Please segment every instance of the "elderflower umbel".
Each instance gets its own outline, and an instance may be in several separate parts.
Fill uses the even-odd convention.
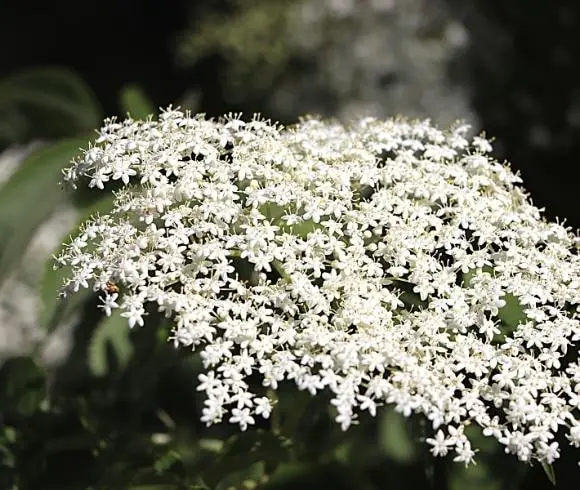
[[[374,416],[379,406],[389,403],[406,416],[422,413],[432,425],[435,436],[426,440],[435,456],[455,452],[454,460],[469,463],[475,454],[463,428],[475,423],[521,460],[553,462],[561,453],[554,436],[561,431],[572,446],[580,446],[580,368],[578,360],[580,281],[579,241],[566,227],[545,221],[518,185],[521,179],[488,155],[492,146],[482,137],[469,138],[465,124],[443,131],[424,121],[362,119],[347,126],[308,118],[287,130],[256,117],[246,122],[234,115],[215,121],[169,109],[155,121],[108,120],[94,144],[65,173],[65,180],[102,188],[116,181],[119,185],[111,212],[88,221],[57,260],[73,269],[65,293],[92,286],[103,293],[101,308],[108,314],[119,307],[131,327],[145,324],[147,307],[153,306],[172,320],[174,343],[200,352],[205,370],[198,389],[207,395],[201,419],[209,425],[226,419],[244,430],[260,417],[268,418],[272,408],[264,387],[275,390],[286,379],[312,394],[331,392],[337,422],[345,430],[365,411]],[[109,281],[120,286],[120,296],[107,290]],[[261,379],[263,387],[251,385],[249,377]]]

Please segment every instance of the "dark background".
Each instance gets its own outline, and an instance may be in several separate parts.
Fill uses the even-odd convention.
[[[577,204],[576,178],[580,145],[580,75],[577,67],[580,59],[580,3],[574,0],[551,2],[540,0],[447,0],[450,9],[470,32],[471,44],[467,52],[455,62],[461,66],[461,82],[468,85],[472,104],[487,134],[496,138],[499,157],[508,159],[514,167],[521,170],[525,184],[537,205],[546,208],[548,216],[565,218],[575,228],[580,227],[580,208]],[[231,109],[261,110],[265,108],[244,105],[244,100],[234,106],[224,100],[220,85],[220,74],[225,60],[216,53],[187,68],[179,68],[174,61],[175,44],[180,30],[195,27],[196,17],[191,11],[208,4],[227,15],[227,2],[172,0],[86,0],[81,3],[68,0],[54,3],[27,0],[17,1],[6,0],[0,8],[0,77],[29,66],[44,65],[64,65],[77,71],[90,85],[98,96],[107,115],[117,113],[116,99],[119,88],[130,82],[138,82],[158,106],[166,106],[188,89],[195,87],[201,90],[200,111],[216,116]]]

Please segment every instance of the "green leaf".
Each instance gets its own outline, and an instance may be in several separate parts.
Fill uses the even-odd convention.
[[[95,331],[89,345],[88,352],[88,366],[94,376],[103,376],[112,371],[114,363],[118,369],[123,369],[128,363],[133,352],[133,346],[130,339],[130,329],[127,323],[127,319],[121,316],[119,310],[115,310],[110,317],[106,317],[100,322]]]
[[[56,328],[60,323],[68,318],[72,312],[76,311],[79,305],[85,301],[93,293],[89,290],[82,290],[64,299],[58,297],[58,292],[63,285],[65,280],[72,275],[72,267],[66,267],[54,268],[54,261],[51,256],[46,263],[43,277],[40,284],[40,294],[42,305],[39,326],[49,332]],[[80,225],[96,214],[105,214],[112,209],[114,198],[112,194],[108,193],[100,200],[85,208],[80,208],[81,216],[76,226],[62,237],[61,242],[67,240],[70,234],[75,234]],[[62,245],[55,252],[55,256],[63,249]],[[90,251],[93,247],[89,244],[86,251]]]
[[[145,120],[150,115],[154,115],[156,111],[153,104],[142,89],[136,85],[128,85],[121,90],[120,99],[120,104],[123,112],[131,114],[131,118]]]
[[[549,464],[543,461],[542,460],[541,465],[547,477],[552,484],[552,485],[556,486],[556,476],[555,471],[552,464]]]
[[[498,316],[507,327],[509,327],[510,331],[522,322],[525,322],[527,318],[523,307],[516,296],[512,295],[511,293],[507,293],[502,298],[506,303],[498,312]],[[501,332],[506,334],[509,332]]]
[[[52,214],[58,205],[66,199],[66,195],[59,186],[59,182],[62,176],[60,170],[68,165],[73,157],[78,154],[82,141],[75,139],[68,139],[57,143],[46,146],[29,155],[14,174],[0,189],[0,284],[15,267],[19,265],[22,256],[39,226]]]
[[[172,467],[177,463],[181,461],[181,456],[177,451],[171,450],[154,460],[153,467],[156,473],[160,475],[164,474],[170,471]]]
[[[30,416],[40,409],[46,395],[46,382],[44,370],[30,357],[16,357],[8,360],[3,364],[0,370],[0,404],[3,412],[11,412],[26,416]]]
[[[308,234],[318,229],[322,229],[324,227],[319,223],[317,223],[312,220],[307,220],[296,224],[291,227],[291,232],[292,234],[305,239],[308,237]]]
[[[302,461],[300,462],[295,461],[288,463],[281,463],[276,469],[270,477],[269,482],[274,488],[278,488],[282,487],[287,488],[292,488],[291,485],[301,478],[307,477],[311,473],[312,469],[308,461]]]
[[[388,409],[383,411],[380,421],[379,430],[379,445],[384,453],[398,463],[409,463],[418,456],[407,428],[407,421],[403,416],[392,409]]]
[[[501,473],[495,472],[492,469],[485,461],[478,461],[478,464],[473,464],[466,467],[463,465],[455,464],[450,467],[450,482],[449,486],[450,490],[462,490],[466,489],[473,490],[499,490],[502,488]]]
[[[217,485],[216,484],[215,490],[220,490],[239,489],[250,490],[258,487],[260,482],[265,474],[263,462],[256,462],[236,471],[232,472],[223,477]]]
[[[14,447],[19,435],[14,427],[5,425],[0,428],[0,469],[10,468],[12,472],[16,465],[17,458],[15,452],[16,452]]]
[[[425,309],[428,305],[427,301],[421,299],[419,295],[410,291],[403,290],[400,294],[399,299],[404,303],[406,311],[414,311],[418,309]]]
[[[271,432],[258,429],[234,435],[226,442],[220,455],[212,466],[203,471],[202,478],[210,487],[223,489],[231,487],[236,487],[258,481],[264,473],[266,467],[271,465],[275,466],[290,459],[290,441],[284,437],[276,435]]]
[[[264,204],[258,208],[259,212],[265,216],[268,220],[273,221],[281,221],[281,223],[285,223],[279,219],[286,214],[288,207],[280,206],[273,202],[269,202]],[[276,223],[276,225],[281,226],[281,224]]]
[[[286,206],[279,206],[277,203],[269,202],[259,207],[258,210],[274,225],[279,226],[281,231],[291,234],[301,238],[307,238],[308,234],[318,229],[324,229],[323,225],[312,220],[307,220],[291,225],[289,225],[281,218],[290,211],[290,207]]]
[[[3,108],[0,104],[0,142],[14,142],[26,140],[26,135],[30,125],[30,123],[23,114],[9,108]]]
[[[26,70],[0,81],[0,110],[10,119],[23,114],[25,123],[17,135],[20,139],[30,136],[25,132],[34,129],[35,134],[40,134],[51,137],[59,137],[93,129],[100,124],[102,117],[99,105],[91,89],[76,73],[61,67],[44,67]]]

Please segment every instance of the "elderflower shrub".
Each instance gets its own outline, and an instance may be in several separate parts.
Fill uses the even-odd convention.
[[[459,118],[477,123],[477,116],[470,107],[468,94],[458,82],[459,78],[465,78],[463,68],[467,64],[455,62],[465,53],[472,33],[459,17],[458,10],[469,14],[468,19],[473,19],[473,8],[464,6],[450,8],[447,2],[439,0],[279,0],[275,2],[268,0],[226,0],[227,14],[197,7],[190,12],[189,26],[180,36],[178,43],[178,62],[191,66],[208,56],[218,54],[226,60],[223,97],[229,101],[255,100],[286,120],[293,120],[306,110],[335,116],[348,121],[354,113],[382,117],[401,112],[416,118],[435,113],[437,122],[445,125]],[[489,34],[491,27],[486,24],[484,31]],[[493,36],[485,45],[492,44]]]
[[[337,423],[345,430],[365,411],[374,416],[381,405],[390,404],[405,415],[422,414],[432,425],[433,437],[426,440],[436,457],[453,452],[455,461],[472,462],[475,454],[464,428],[475,424],[523,461],[551,463],[561,455],[555,435],[563,433],[572,446],[580,447],[580,367],[578,360],[580,281],[579,240],[560,224],[546,222],[519,186],[520,178],[490,156],[491,144],[481,136],[470,137],[466,124],[443,131],[424,121],[362,119],[347,126],[310,117],[287,129],[256,117],[246,123],[234,114],[217,121],[168,109],[155,120],[107,120],[95,143],[65,173],[65,180],[101,189],[117,180],[113,210],[89,220],[56,260],[74,270],[64,289],[65,294],[89,287],[101,292],[102,308],[108,315],[120,308],[130,327],[143,326],[148,311],[162,311],[172,322],[174,344],[200,352],[204,368],[198,389],[207,395],[201,419],[208,425],[228,420],[244,430],[260,417],[268,418],[273,408],[271,393],[286,379],[314,395],[329,392]]]

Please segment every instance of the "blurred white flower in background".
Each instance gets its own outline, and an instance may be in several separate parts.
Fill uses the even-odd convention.
[[[446,126],[461,118],[476,127],[479,121],[470,104],[468,89],[456,76],[462,65],[456,61],[469,47],[469,33],[455,12],[460,9],[450,7],[442,0],[293,0],[274,2],[267,0],[251,0],[244,2],[231,1],[228,16],[193,11],[192,26],[181,38],[178,57],[182,64],[193,64],[204,58],[218,53],[226,59],[226,66],[220,80],[224,87],[223,98],[233,102],[258,101],[268,113],[292,120],[305,113],[316,113],[346,121],[354,117],[371,116],[386,118],[394,114],[405,114],[409,117],[431,117],[438,124]]]
[[[316,58],[316,79],[314,87],[323,94],[335,96],[338,102],[336,115],[344,121],[362,115],[382,117],[403,113],[410,117],[434,117],[438,124],[448,125],[460,118],[475,123],[476,117],[469,105],[467,93],[450,78],[450,62],[467,47],[468,33],[459,21],[455,19],[444,2],[419,0],[354,1],[350,0],[307,0],[299,2],[290,16],[289,37],[299,56]],[[275,101],[288,111],[297,100],[302,91],[290,86],[275,91]],[[316,111],[320,109],[315,102],[311,107],[300,106],[306,111]],[[306,75],[305,81],[313,78]]]

